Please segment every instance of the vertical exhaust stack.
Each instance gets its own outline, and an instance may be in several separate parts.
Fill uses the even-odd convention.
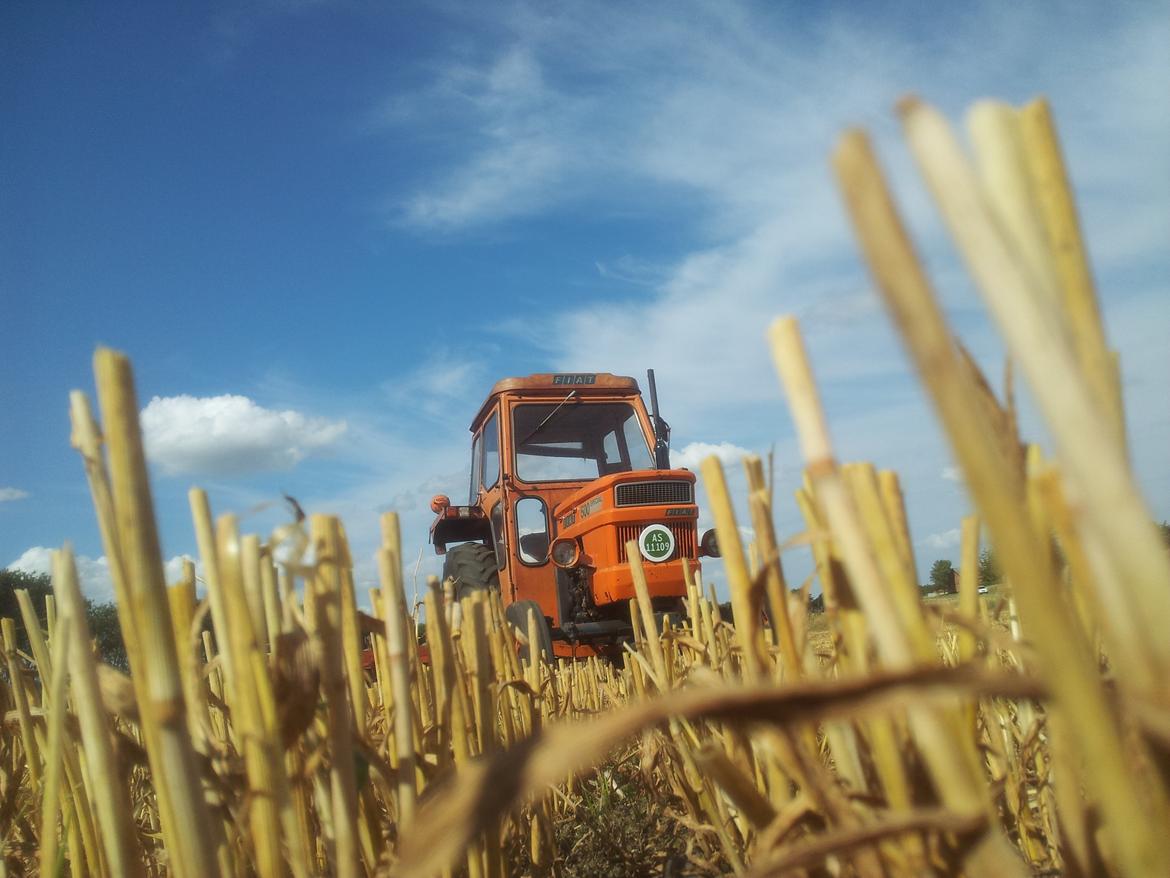
[[[655,437],[654,459],[656,468],[661,470],[670,469],[669,450],[670,429],[669,425],[660,415],[654,373],[654,369],[648,369],[647,373],[651,405],[652,424]]]

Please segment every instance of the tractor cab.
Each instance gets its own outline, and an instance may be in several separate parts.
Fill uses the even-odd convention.
[[[429,534],[438,554],[445,554],[444,579],[453,579],[460,598],[473,589],[498,588],[509,619],[525,632],[530,609],[542,623],[540,648],[550,654],[588,654],[616,646],[631,634],[628,600],[635,594],[626,554],[626,541],[636,541],[656,612],[677,612],[686,593],[683,562],[697,570],[701,554],[717,554],[713,532],[698,539],[694,473],[669,467],[669,428],[658,414],[651,371],[652,412],[647,409],[635,379],[606,373],[540,374],[497,381],[472,422],[472,465],[467,505],[455,505],[443,494],[431,501],[436,517]]]

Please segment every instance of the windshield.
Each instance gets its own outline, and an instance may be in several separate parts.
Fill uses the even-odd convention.
[[[519,405],[513,411],[513,434],[519,444],[516,449],[516,477],[527,482],[590,480],[607,474],[653,468],[653,460],[635,410],[628,403],[590,403],[569,400],[556,411],[559,403]]]

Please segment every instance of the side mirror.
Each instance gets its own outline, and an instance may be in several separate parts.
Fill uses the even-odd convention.
[[[709,557],[721,557],[720,550],[718,544],[716,532],[713,528],[704,532],[700,540],[699,552],[700,556]]]

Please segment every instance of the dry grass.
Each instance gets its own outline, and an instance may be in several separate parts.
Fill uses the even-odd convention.
[[[197,601],[193,567],[178,584],[164,583],[128,360],[108,350],[96,354],[101,427],[81,394],[72,396],[73,440],[83,458],[113,578],[131,675],[96,663],[69,548],[56,554],[46,631],[26,598],[21,604],[32,655],[16,652],[11,620],[3,620],[6,675],[0,685],[5,733],[0,739],[0,873],[92,875],[710,875],[1170,875],[1166,797],[1170,752],[1170,709],[1162,682],[1170,670],[1170,564],[1127,467],[1115,357],[1106,348],[1056,140],[1044,105],[983,107],[975,116],[978,169],[963,155],[945,119],[913,100],[902,106],[908,141],[1057,442],[1053,462],[1019,438],[1010,390],[1002,403],[949,331],[863,133],[843,136],[833,163],[868,262],[948,435],[979,513],[964,522],[959,597],[922,603],[897,476],[865,464],[838,464],[796,323],[782,318],[768,334],[806,462],[806,480],[795,499],[807,525],[802,535],[774,534],[771,496],[759,459],[746,460],[753,545],[744,547],[718,461],[705,461],[702,480],[719,529],[737,625],[725,623],[698,579],[688,582],[688,620],[655,631],[636,551],[629,554],[641,598],[630,602],[637,640],[621,662],[521,663],[497,594],[478,593],[456,605],[450,584],[429,583],[424,612],[430,662],[419,661],[415,615],[405,603],[397,517],[385,515],[373,615],[359,612],[344,526],[327,515],[294,522],[265,538],[240,534],[233,516],[213,518],[206,495],[194,489],[190,499],[207,595]],[[780,547],[811,544],[827,611],[811,618],[786,584]],[[981,524],[993,539],[1007,579],[999,593],[980,601],[975,567]],[[374,671],[362,670],[362,644],[373,647]]]

